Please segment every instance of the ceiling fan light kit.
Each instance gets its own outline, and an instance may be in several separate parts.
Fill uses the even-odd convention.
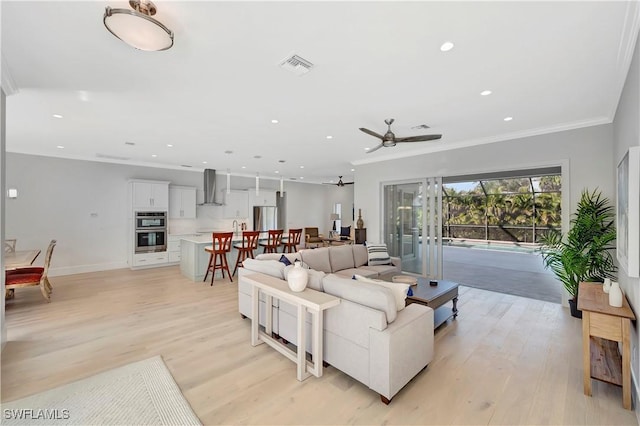
[[[156,7],[151,1],[145,0],[130,0],[129,3],[133,10],[118,8],[112,8],[107,5],[103,19],[103,23],[106,29],[113,35],[127,44],[137,49],[147,51],[161,51],[166,50],[172,47],[174,42],[174,35],[172,31],[163,24],[152,17],[157,11]]]
[[[442,135],[441,134],[423,135],[407,137],[396,137],[394,133],[392,132],[390,127],[394,120],[393,118],[384,120],[388,127],[387,131],[383,136],[371,130],[364,128],[358,128],[363,132],[380,139],[381,143],[373,148],[367,149],[367,153],[371,153],[383,147],[394,147],[398,143],[431,141],[441,139]]]

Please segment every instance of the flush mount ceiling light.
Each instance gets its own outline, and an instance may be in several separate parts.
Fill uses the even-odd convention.
[[[103,19],[103,22],[108,31],[118,38],[136,49],[147,51],[160,51],[170,49],[173,45],[174,40],[173,32],[161,23],[152,17],[156,12],[156,7],[151,1],[145,0],[130,0],[129,3],[133,10],[123,9],[119,8],[113,9],[107,5]]]

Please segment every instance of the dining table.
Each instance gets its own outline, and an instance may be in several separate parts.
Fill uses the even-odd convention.
[[[5,268],[7,270],[12,270],[32,265],[35,260],[42,251],[38,249],[33,250],[23,250],[11,252],[7,252],[4,254]],[[12,299],[14,296],[14,289],[6,289],[5,294],[5,299]]]
[[[5,269],[9,270],[32,265],[35,260],[42,251],[38,249],[33,250],[23,250],[5,253],[4,257],[5,263]]]

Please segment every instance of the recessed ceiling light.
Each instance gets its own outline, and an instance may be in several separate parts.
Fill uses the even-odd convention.
[[[169,148],[172,148],[174,146],[171,144],[167,144],[168,149]]]
[[[256,159],[260,159],[263,157],[259,155],[256,155],[252,158]]]
[[[329,135],[325,137],[327,138],[325,139],[333,139],[333,136]]]
[[[300,179],[303,180],[305,178],[301,176]]]
[[[486,96],[491,94],[493,92],[490,90],[485,90],[480,93],[482,96]]]
[[[155,154],[150,155],[154,158],[155,158],[158,156]]]
[[[287,161],[285,160],[278,160],[279,163],[284,163]]]
[[[371,149],[367,147],[368,148],[364,148],[365,151],[369,151]]]
[[[356,170],[353,168],[352,167],[351,172],[354,172]]]
[[[125,145],[134,146],[136,145],[134,144],[136,143],[127,141],[126,140]]]
[[[279,174],[279,171],[277,170],[274,172],[277,174]]]
[[[303,169],[306,167],[303,165],[302,165],[298,168]]]
[[[507,117],[506,118],[505,116],[504,121],[509,121],[513,120],[513,117],[509,116]]]
[[[54,118],[61,119],[64,117],[62,115],[58,114],[54,114],[52,115]]]
[[[203,161],[202,164],[207,164],[207,161]]]
[[[59,145],[55,148],[61,149],[64,149],[64,146]]]
[[[270,123],[274,124],[278,124],[279,122],[278,120],[274,119],[270,121],[272,122]]]
[[[446,42],[441,45],[440,50],[444,52],[450,51],[452,48],[453,50],[454,44],[451,42]]]
[[[226,154],[231,154],[234,152],[230,150],[227,150],[223,152]]]
[[[240,168],[245,169],[246,169],[246,166],[243,166]]]

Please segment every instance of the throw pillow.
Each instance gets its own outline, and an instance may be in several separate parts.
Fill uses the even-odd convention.
[[[341,227],[340,234],[340,236],[344,236],[349,237],[351,232],[350,230],[351,226],[346,226],[348,227]]]
[[[283,254],[280,258],[279,261],[282,263],[286,266],[288,266],[292,264],[290,260]]]
[[[391,263],[390,257],[387,251],[386,244],[367,244],[368,260],[368,266],[385,265],[390,265]]]
[[[388,282],[380,280],[377,280],[361,276],[356,274],[355,276],[356,280],[362,282],[366,282],[376,284],[390,289],[394,296],[396,303],[396,307],[398,311],[404,310],[405,306],[405,301],[408,292],[410,288],[410,284]]]

